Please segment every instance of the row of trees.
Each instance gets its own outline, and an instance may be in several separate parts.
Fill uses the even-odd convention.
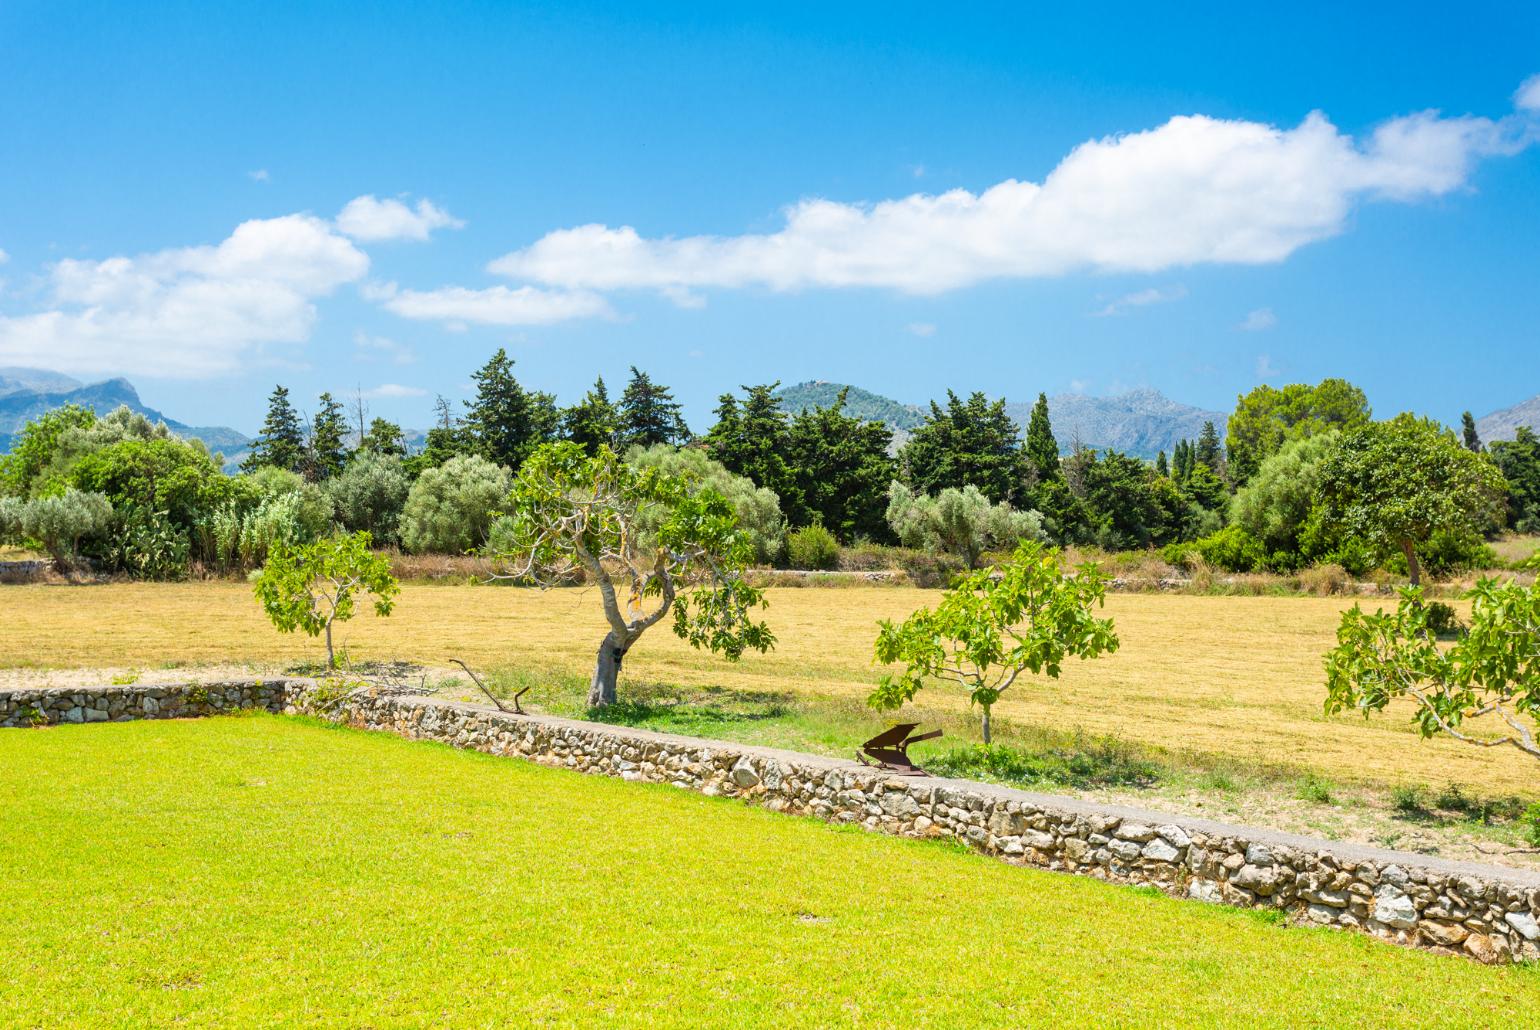
[[[619,401],[612,402],[602,378],[571,408],[518,383],[508,354],[500,349],[473,377],[476,393],[459,414],[440,397],[437,423],[412,453],[400,427],[322,394],[313,419],[301,416],[285,387],[274,389],[262,434],[235,477],[225,476],[206,449],[126,411],[100,418],[80,409],[60,409],[30,423],[0,469],[0,534],[39,541],[62,555],[82,552],[112,568],[161,575],[195,560],[222,569],[258,564],[275,540],[312,541],[333,525],[414,551],[462,552],[486,542],[513,478],[539,445],[567,441],[592,456],[603,446],[633,462],[664,463],[710,482],[734,507],[760,562],[784,561],[789,533],[804,541],[899,543],[953,556],[968,567],[1025,539],[1119,551],[1161,547],[1173,563],[1201,558],[1231,571],[1290,570],[1327,561],[1359,574],[1385,562],[1411,576],[1489,561],[1482,540],[1505,525],[1540,528],[1540,444],[1531,431],[1484,449],[1469,419],[1461,437],[1412,415],[1375,423],[1363,392],[1343,380],[1257,389],[1240,398],[1224,439],[1212,424],[1152,463],[1112,450],[1060,447],[1041,394],[1023,434],[998,400],[949,393],[899,445],[889,427],[850,415],[841,394],[830,406],[793,413],[783,410],[773,382],[722,395],[707,433],[693,437],[670,390],[634,367]]]

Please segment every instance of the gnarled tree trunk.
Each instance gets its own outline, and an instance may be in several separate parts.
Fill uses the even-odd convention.
[[[595,668],[591,682],[588,703],[589,708],[601,708],[614,703],[617,698],[617,680],[625,654],[631,642],[613,631],[607,633],[598,650]]]

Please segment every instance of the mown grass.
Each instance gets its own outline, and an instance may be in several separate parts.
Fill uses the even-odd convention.
[[[1231,758],[1238,762],[1310,770],[1338,783],[1464,783],[1479,795],[1535,795],[1534,761],[1512,750],[1479,750],[1448,739],[1421,741],[1403,708],[1375,718],[1325,715],[1322,656],[1332,645],[1341,610],[1352,602],[1341,598],[1112,595],[1106,604],[1123,642],[1118,653],[1090,662],[1067,664],[1061,681],[1020,681],[996,706],[996,715],[1027,725]],[[15,586],[0,589],[0,667],[139,666],[236,661],[284,665],[320,655],[319,645],[309,638],[280,635],[267,623],[244,583],[198,582],[67,587]],[[356,659],[404,659],[442,667],[455,656],[483,669],[513,666],[561,675],[587,675],[604,628],[598,598],[592,590],[408,585],[389,620],[365,612],[339,630],[339,641]],[[836,698],[859,706],[882,671],[871,662],[876,619],[899,617],[938,598],[936,591],[885,588],[853,590],[771,589],[766,617],[779,640],[775,651],[733,664],[693,651],[659,625],[627,657],[622,693],[640,683]],[[968,707],[960,692],[939,687],[921,695],[928,706],[962,715]]]
[[[830,828],[725,801],[269,716],[0,731],[0,907],[0,952],[6,964],[0,1026],[284,1025],[349,1026],[929,1026],[1040,1025],[1369,1026],[1529,1026],[1540,1000],[1540,973],[1531,968],[1489,968],[1328,931],[1282,928],[1267,918],[1007,865],[956,849]]]

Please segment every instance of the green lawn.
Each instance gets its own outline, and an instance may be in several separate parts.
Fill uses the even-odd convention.
[[[951,848],[845,831],[720,800],[265,715],[182,722],[142,722],[0,732],[0,1026],[293,1025],[844,1025],[905,1027],[1042,1024],[1529,1026],[1540,1007],[1540,972],[1530,968],[1491,969],[1335,933],[1281,928],[1260,917],[1075,878],[1015,868]]]

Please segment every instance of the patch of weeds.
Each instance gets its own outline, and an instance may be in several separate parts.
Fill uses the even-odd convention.
[[[1240,788],[1240,784],[1228,771],[1221,769],[1206,770],[1198,779],[1198,785],[1202,790],[1229,793],[1237,792]]]
[[[1281,928],[1287,926],[1287,916],[1284,911],[1276,908],[1246,908],[1237,910],[1241,916],[1263,925]]]
[[[1138,755],[1132,746],[1112,738],[1090,740],[1078,738],[1068,746],[1031,750],[1006,744],[974,745],[941,752],[927,759],[926,770],[932,774],[959,778],[988,779],[1006,783],[1029,785],[1050,784],[1080,788],[1107,786],[1151,786],[1160,778],[1161,770],[1157,764]]]
[[[733,724],[778,721],[793,714],[793,695],[783,692],[755,692],[710,687],[692,691],[677,689],[639,689],[610,705],[586,710],[584,717],[614,725],[642,727],[691,735],[707,735]]]
[[[189,704],[198,705],[205,705],[210,703],[211,697],[206,687],[199,685],[193,687],[187,691],[186,699]]]
[[[1521,819],[1521,835],[1525,842],[1536,848],[1540,848],[1540,802],[1529,806]]]
[[[1423,787],[1416,785],[1399,785],[1392,788],[1390,795],[1392,807],[1397,814],[1403,817],[1412,818],[1426,816],[1427,810]]]
[[[120,686],[136,684],[140,678],[137,672],[119,674],[112,676],[110,680],[111,684]]]
[[[1434,800],[1436,807],[1443,810],[1460,814],[1474,822],[1489,824],[1496,820],[1518,820],[1525,814],[1525,803],[1515,796],[1495,797],[1478,797],[1467,793],[1459,784],[1451,783],[1441,790]]]
[[[18,714],[31,728],[37,728],[47,723],[47,716],[41,709],[34,705],[26,705],[18,710]]]
[[[1333,786],[1330,781],[1316,775],[1308,773],[1300,779],[1297,786],[1296,795],[1299,799],[1322,805],[1329,805],[1333,803]]]
[[[1134,885],[1125,887],[1125,890],[1132,894],[1149,898],[1162,898],[1166,897],[1165,893],[1156,887],[1148,885]]]

